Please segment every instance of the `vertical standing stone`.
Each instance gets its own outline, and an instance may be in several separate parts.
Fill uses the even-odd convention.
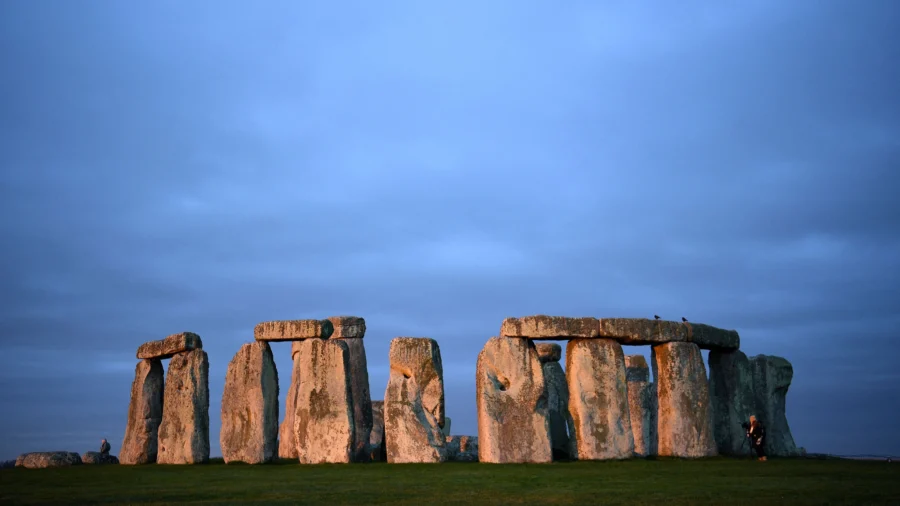
[[[561,354],[561,346],[554,343],[536,343],[536,347],[542,367],[548,398],[548,406],[550,421],[552,450],[555,459],[567,458],[569,454],[569,431],[568,422],[570,418],[568,405],[569,397],[569,392],[565,374],[560,364]]]
[[[332,340],[341,340],[347,344],[349,356],[349,375],[355,427],[354,454],[354,461],[366,460],[364,456],[368,445],[373,424],[371,398],[366,355],[364,344],[365,323],[363,319],[358,317],[332,317],[328,319],[334,324],[334,332],[330,338]]]
[[[694,343],[674,342],[654,345],[651,353],[653,370],[656,381],[658,407],[657,413],[658,452],[659,456],[694,457],[713,456],[717,454],[712,425],[712,419],[707,376],[699,347]]]
[[[568,342],[566,356],[566,367],[569,392],[569,410],[574,426],[574,444],[570,444],[572,457],[582,460],[629,459],[635,454],[628,400],[624,355],[620,344],[610,339],[576,339]]]
[[[384,417],[387,457],[388,463],[425,463],[442,462],[446,460],[445,438],[440,427],[444,424],[444,394],[440,348],[434,339],[399,337],[390,342],[390,375],[384,399]]]
[[[743,352],[711,350],[708,358],[710,399],[713,416],[713,430],[718,452],[724,455],[748,455],[752,450],[746,438],[746,431],[741,425],[748,422],[750,416],[754,414],[753,403],[752,379],[749,360]]]
[[[371,430],[369,443],[370,447],[370,461],[386,461],[385,450],[385,437],[384,414],[384,401],[372,401],[373,425]]]
[[[135,377],[132,386],[125,436],[119,456],[120,463],[130,465],[152,463],[156,462],[158,449],[158,432],[163,414],[164,374],[160,359],[148,359],[138,362],[135,371]]]
[[[352,463],[355,429],[349,375],[349,354],[347,344],[342,340],[306,339],[298,345],[298,355],[300,377],[296,402],[295,429],[298,445],[298,458],[301,464],[335,463]]]
[[[492,337],[485,345],[478,358],[476,370],[476,395],[479,438],[479,461],[490,463],[540,463],[552,461],[548,396],[541,365],[535,345],[527,338]]]
[[[209,440],[209,419],[208,358],[206,352],[201,349],[175,354],[169,364],[166,380],[163,415],[159,430],[159,452],[157,462],[161,464],[187,464],[204,463],[209,460],[210,445]]]
[[[648,365],[643,355],[630,355],[625,357],[626,374],[629,408],[632,432],[634,440],[634,449],[636,456],[645,457],[654,454],[656,434],[653,397],[654,392],[650,380],[650,373]]]
[[[793,378],[793,368],[789,361],[781,357],[762,355],[757,355],[750,359],[756,415],[766,428],[765,450],[767,455],[778,456],[793,456],[799,454],[786,417],[786,396]]]
[[[302,341],[292,341],[291,346],[292,368],[290,385],[286,395],[284,417],[279,429],[278,452],[278,457],[285,459],[297,459],[297,438],[295,428],[295,417],[297,409],[297,396],[299,392],[300,369],[299,354],[299,346]]]
[[[220,441],[224,462],[229,463],[234,461],[256,464],[269,462],[277,456],[278,417],[278,382],[276,366],[269,344],[265,341],[257,341],[243,345],[228,365],[221,406],[222,418]]]

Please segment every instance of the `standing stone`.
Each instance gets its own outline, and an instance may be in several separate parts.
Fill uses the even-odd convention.
[[[699,346],[693,343],[673,342],[653,346],[651,354],[653,371],[656,382],[658,407],[657,416],[658,455],[690,458],[712,456],[717,454],[712,425],[712,417],[707,376]]]
[[[352,463],[355,436],[352,401],[349,374],[350,369],[348,346],[344,340],[309,339],[300,342],[298,346],[298,391],[296,402],[295,428],[298,458],[301,464],[338,463]]]
[[[782,357],[762,355],[757,355],[750,359],[756,415],[766,428],[765,449],[767,455],[776,456],[793,456],[799,454],[786,417],[786,396],[793,378],[793,369],[791,363]]]
[[[271,349],[268,343],[264,341],[244,344],[231,361],[227,370],[221,406],[222,420],[220,439],[222,454],[225,462],[242,462],[253,464],[270,462],[277,454],[278,418],[278,381],[276,367]]]
[[[579,460],[598,460],[631,458],[635,454],[628,399],[624,356],[620,343],[610,339],[580,339],[568,342],[566,356],[566,366],[569,391],[569,409],[574,429],[574,442],[570,444],[570,456]]]
[[[650,373],[648,365],[643,355],[630,355],[625,357],[626,375],[628,394],[628,400],[632,432],[634,440],[634,449],[636,456],[644,457],[655,454],[655,447],[656,433],[653,397],[654,392],[650,380]]]
[[[348,346],[350,384],[355,427],[354,456],[355,461],[367,460],[365,455],[373,424],[372,413],[372,406],[365,348],[363,339],[366,328],[365,320],[361,317],[347,316],[335,316],[327,319],[332,323],[333,329],[330,339],[335,340],[342,340]]]
[[[746,455],[752,451],[746,437],[746,430],[742,427],[742,423],[748,423],[750,416],[754,414],[753,386],[749,360],[742,351],[724,351],[712,350],[708,356],[710,400],[713,416],[713,429],[718,452],[724,455]]]
[[[196,349],[191,351],[178,354],[171,359],[167,370],[163,415],[159,430],[159,450],[157,462],[161,464],[192,464],[208,462],[210,450],[209,433],[209,417],[208,358],[206,352],[201,349]]]
[[[390,375],[384,398],[384,417],[387,459],[389,463],[427,463],[442,462],[446,460],[445,437],[441,429],[444,424],[444,395],[442,363],[438,344],[434,339],[399,337],[392,340],[389,353],[390,361]]]
[[[295,417],[297,409],[297,394],[299,393],[300,365],[298,358],[299,356],[299,346],[303,341],[293,341],[291,345],[292,369],[290,385],[285,398],[285,404],[284,419],[279,428],[278,453],[278,458],[289,459],[297,459],[297,440],[295,428]]]
[[[476,394],[479,440],[479,461],[491,463],[543,463],[552,461],[552,450],[547,390],[540,361],[534,343],[528,339],[500,337],[491,337],[478,356],[476,371]]]
[[[569,392],[565,374],[559,362],[561,358],[561,346],[554,343],[537,343],[536,348],[542,367],[548,398],[548,406],[550,422],[552,451],[555,459],[561,459],[569,457],[569,431],[568,422],[570,418],[568,405],[569,399]]]
[[[444,424],[441,429],[442,433],[445,438],[450,436],[451,434],[451,425],[452,421],[450,417],[445,415],[444,420]]]
[[[370,435],[369,445],[370,447],[370,460],[379,462],[386,460],[385,453],[385,438],[384,415],[384,401],[372,401],[373,426]]]
[[[157,461],[159,427],[163,416],[164,374],[161,359],[148,359],[138,362],[132,386],[126,430],[119,457],[120,463],[131,465],[153,463]]]
[[[478,462],[478,438],[471,436],[446,436],[447,461],[470,462]]]

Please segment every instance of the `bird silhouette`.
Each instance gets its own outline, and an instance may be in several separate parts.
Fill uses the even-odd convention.
[[[686,318],[682,317],[682,321],[684,322],[688,322],[688,320]]]
[[[657,320],[661,319],[660,318],[660,316],[658,315],[654,315],[654,318]]]

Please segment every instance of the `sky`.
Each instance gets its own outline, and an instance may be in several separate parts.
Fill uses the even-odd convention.
[[[356,315],[367,319],[366,348],[373,399],[381,399],[388,380],[388,343],[396,336],[432,337],[442,346],[446,400],[453,433],[475,435],[475,366],[478,353],[506,317],[531,315],[682,318],[739,331],[745,353],[784,356],[794,365],[786,412],[797,444],[814,453],[899,455],[900,228],[900,4],[894,1],[608,2],[302,2],[297,1],[0,1],[0,234],[0,461],[33,450],[95,451],[105,436],[117,454],[123,439],[138,345],[186,330],[200,334],[209,357],[211,455],[219,455],[220,404],[227,364],[260,321]],[[290,381],[290,344],[274,344],[282,402]]]

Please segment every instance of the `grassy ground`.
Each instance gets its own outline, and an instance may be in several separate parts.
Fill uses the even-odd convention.
[[[0,504],[368,504],[415,505],[457,504],[755,504],[900,504],[900,463],[835,460],[774,460],[764,462],[718,458],[706,460],[635,460],[619,462],[577,462],[540,465],[497,465],[470,463],[450,463],[438,465],[405,465],[369,464],[302,466],[290,461],[264,466],[226,465],[220,462],[196,466],[86,466],[38,470],[20,469],[0,469]]]

